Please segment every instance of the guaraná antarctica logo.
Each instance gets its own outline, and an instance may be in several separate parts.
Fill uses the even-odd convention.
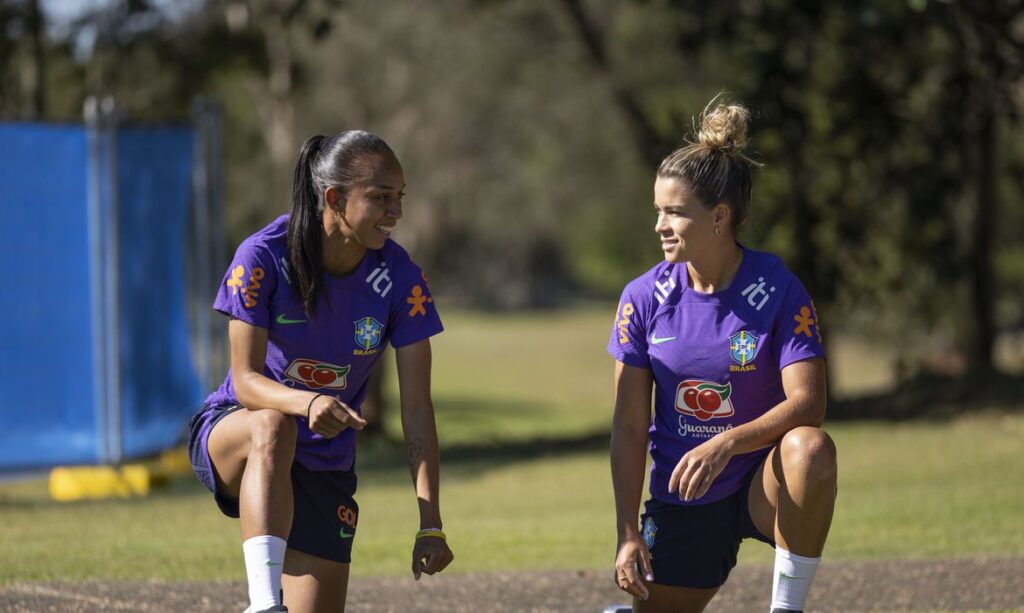
[[[324,389],[337,390],[344,389],[347,385],[347,375],[351,368],[351,365],[340,366],[308,359],[299,358],[293,361],[288,367],[285,374],[288,378],[302,384],[311,389]]]
[[[711,382],[700,380],[686,380],[679,384],[677,390],[675,407],[678,412],[695,417],[701,421],[707,421],[713,418],[722,418],[732,416],[734,412],[734,408],[730,398],[732,393],[731,382],[721,385]]]

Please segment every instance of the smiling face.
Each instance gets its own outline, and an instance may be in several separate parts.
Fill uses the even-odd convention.
[[[405,185],[404,174],[400,164],[394,156],[389,154],[374,154],[366,160],[366,176],[360,181],[350,186],[344,196],[338,189],[330,187],[325,190],[325,200],[338,217],[340,233],[349,241],[367,249],[381,249],[402,215],[402,201]]]
[[[684,181],[668,177],[658,177],[654,185],[655,207],[658,216],[655,230],[659,236],[666,261],[673,263],[692,261],[698,259],[716,243],[716,228],[721,232],[726,232],[728,227],[728,207],[722,204],[710,209],[697,199]]]

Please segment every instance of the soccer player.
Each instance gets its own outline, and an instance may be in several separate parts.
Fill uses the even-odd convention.
[[[727,579],[743,538],[755,538],[776,548],[771,611],[801,611],[828,535],[836,491],[836,452],[831,438],[822,430],[826,393],[824,354],[815,306],[803,286],[776,256],[742,247],[735,239],[750,210],[752,161],[743,154],[749,113],[741,104],[707,106],[696,141],[673,152],[660,163],[654,187],[655,227],[666,259],[624,287],[608,349],[616,361],[611,459],[618,532],[616,583],[634,597],[634,611],[701,611]],[[638,525],[646,446],[651,455],[650,494]]]
[[[344,610],[352,546],[357,527],[355,456],[357,431],[366,426],[358,408],[366,395],[369,373],[388,343],[395,347],[408,463],[418,501],[421,528],[412,540],[412,571],[416,579],[442,570],[454,559],[443,534],[439,503],[439,454],[430,387],[431,353],[429,337],[443,330],[425,275],[390,236],[401,216],[405,182],[402,168],[389,146],[375,134],[348,130],[330,137],[318,135],[305,141],[295,168],[291,211],[245,240],[239,247],[219,289],[213,308],[230,317],[231,368],[221,387],[211,394],[190,422],[190,458],[197,477],[212,493],[223,514],[240,519],[250,602],[249,611],[339,611]]]

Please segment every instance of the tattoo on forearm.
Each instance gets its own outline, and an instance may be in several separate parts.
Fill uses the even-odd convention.
[[[422,454],[423,443],[421,437],[417,437],[409,443],[407,450],[407,456],[410,467],[414,466],[419,460]]]

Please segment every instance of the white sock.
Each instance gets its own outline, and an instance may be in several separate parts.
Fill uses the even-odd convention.
[[[816,558],[805,557],[789,552],[777,546],[776,550],[773,579],[772,601],[770,610],[779,609],[794,611],[803,611],[809,589],[821,560],[820,556]]]
[[[287,543],[283,538],[266,535],[253,537],[243,542],[243,550],[246,567],[250,605],[249,610],[258,611],[281,604],[281,579]]]

